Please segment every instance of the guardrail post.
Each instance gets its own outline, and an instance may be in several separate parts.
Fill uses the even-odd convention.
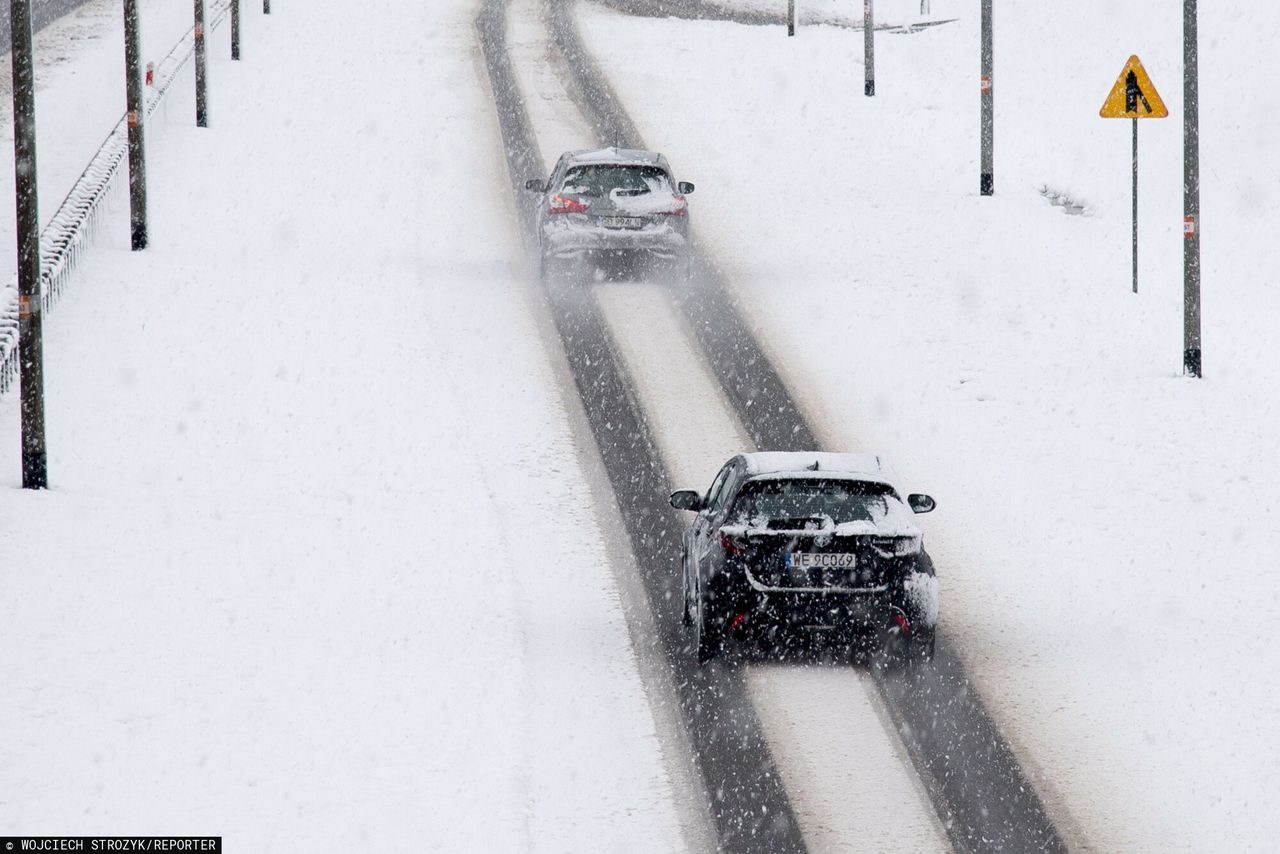
[[[194,0],[194,43],[195,65],[196,103],[196,126],[203,128],[208,126],[207,107],[207,54],[205,42],[205,13],[204,0]]]
[[[238,61],[241,57],[240,45],[241,39],[241,29],[240,0],[231,0],[230,10],[231,26],[231,57],[233,61]]]
[[[15,169],[15,180],[19,300],[19,353],[22,484],[25,489],[47,489],[47,457],[45,437],[42,340],[42,291],[40,256],[40,225],[38,211],[34,77],[31,20],[31,0],[11,0],[10,9]]]
[[[127,114],[129,185],[130,202],[131,246],[134,251],[146,248],[148,243],[147,203],[145,163],[144,128],[145,109],[140,64],[138,0],[124,0]]]
[[[270,0],[263,0],[263,14],[270,14]]]

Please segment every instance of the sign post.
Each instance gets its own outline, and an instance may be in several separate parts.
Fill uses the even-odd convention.
[[[794,36],[796,28],[796,0],[788,0],[787,26],[788,30],[788,36]]]
[[[1126,63],[1100,110],[1100,116],[1104,118],[1127,118],[1132,120],[1132,290],[1136,295],[1138,287],[1138,119],[1168,117],[1168,111],[1137,56],[1133,55]]]

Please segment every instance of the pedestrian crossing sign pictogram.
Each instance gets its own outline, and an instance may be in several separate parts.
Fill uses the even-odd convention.
[[[1134,55],[1129,58],[1100,110],[1100,116],[1106,118],[1163,118],[1169,115],[1167,107],[1159,95],[1138,57]]]

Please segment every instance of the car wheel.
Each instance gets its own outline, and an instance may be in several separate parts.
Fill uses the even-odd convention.
[[[708,614],[709,609],[701,590],[696,590],[695,595],[693,622],[694,638],[698,662],[703,665],[718,656],[722,647],[722,639],[719,627],[715,625],[712,615]]]
[[[897,670],[909,663],[912,655],[912,638],[898,626],[891,617],[877,634],[871,652],[871,662],[873,667],[882,670]]]
[[[931,630],[927,635],[918,634],[912,638],[909,648],[909,663],[914,664],[930,663],[934,657],[936,645],[936,638]]]
[[[692,625],[693,621],[692,608],[692,600],[690,594],[688,563],[688,559],[687,554],[682,554],[681,561],[682,587],[682,599],[683,601],[681,619],[683,625],[687,627]]]

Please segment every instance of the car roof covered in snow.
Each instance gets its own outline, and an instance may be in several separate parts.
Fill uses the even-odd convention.
[[[891,475],[879,456],[871,454],[814,452],[756,452],[742,454],[748,476],[777,475],[800,477],[809,477],[817,475],[868,479],[891,484]]]
[[[571,165],[582,164],[595,164],[618,165],[631,164],[648,165],[666,168],[665,158],[662,154],[650,151],[612,147],[603,149],[584,149],[568,152],[567,156]]]

